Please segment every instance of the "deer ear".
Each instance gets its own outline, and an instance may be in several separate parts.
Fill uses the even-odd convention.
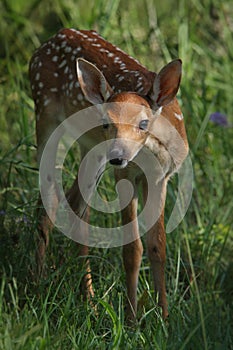
[[[162,68],[162,70],[158,74],[155,79],[150,97],[154,103],[158,107],[163,106],[169,104],[173,100],[176,95],[179,88],[181,78],[182,68],[182,60],[178,59],[171,62]]]
[[[109,97],[114,93],[106,80],[104,76],[97,67],[93,64],[79,57],[76,62],[78,80],[83,93],[87,100],[93,104],[97,104],[106,102]]]

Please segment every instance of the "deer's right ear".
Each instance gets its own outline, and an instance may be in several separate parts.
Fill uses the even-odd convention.
[[[79,57],[76,62],[77,68],[77,75],[79,82],[81,88],[84,95],[89,102],[93,104],[98,104],[106,102],[113,93],[113,91],[103,75],[99,69],[93,64]]]
[[[176,59],[165,66],[159,73],[156,77],[153,86],[152,92],[150,93],[150,97],[154,103],[154,107],[159,107],[164,106],[170,103],[175,97],[179,88],[181,78],[182,68],[182,62],[180,59]]]

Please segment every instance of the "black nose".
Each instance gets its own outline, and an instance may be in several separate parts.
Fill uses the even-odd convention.
[[[114,159],[110,159],[109,161],[111,165],[118,165],[118,166],[123,164],[123,159],[121,158],[112,158]]]
[[[122,156],[123,156],[123,151],[120,149],[112,149],[109,154],[109,162],[111,165],[120,166],[123,164],[123,160],[124,160]]]

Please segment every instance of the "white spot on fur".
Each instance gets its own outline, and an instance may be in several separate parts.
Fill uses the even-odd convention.
[[[144,87],[142,87],[138,89],[138,93],[143,93],[144,89]]]
[[[115,57],[114,59],[114,63],[116,63],[121,62],[121,59],[119,57]]]
[[[59,33],[58,36],[59,38],[63,39],[67,36],[64,34],[63,34]]]
[[[98,51],[105,53],[109,53],[109,51],[103,48],[99,48],[101,49]]]
[[[46,106],[50,103],[50,99],[46,98],[44,101],[44,106]]]
[[[140,82],[139,82],[136,87],[136,89],[138,89],[142,87],[142,83]]]
[[[182,119],[183,121],[183,114],[182,113],[180,114],[174,113],[174,115],[177,119],[181,121]]]
[[[63,41],[61,44],[61,48],[63,48],[67,45],[67,41]]]
[[[59,68],[61,68],[66,65],[67,61],[65,60],[63,60],[59,66]]]
[[[81,47],[79,47],[73,50],[73,54],[76,55],[80,50],[81,52]]]
[[[157,110],[158,115],[161,115],[163,107],[162,106],[158,108],[160,109]]]
[[[80,31],[79,34],[81,36],[86,39],[88,38],[88,36]]]
[[[66,47],[64,51],[67,53],[69,53],[73,50],[72,49],[69,45],[68,47]]]

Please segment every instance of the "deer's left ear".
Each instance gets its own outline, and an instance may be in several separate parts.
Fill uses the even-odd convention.
[[[152,100],[155,106],[158,107],[163,106],[169,104],[173,100],[176,95],[178,91],[181,79],[182,67],[182,60],[178,59],[171,62],[162,68],[162,69],[158,74],[155,79],[152,90],[149,94],[149,96]]]
[[[76,62],[78,80],[83,93],[87,100],[93,104],[93,105],[106,102],[109,97],[113,94],[113,92],[110,86],[101,71],[93,64],[86,60],[82,58],[78,58]]]

